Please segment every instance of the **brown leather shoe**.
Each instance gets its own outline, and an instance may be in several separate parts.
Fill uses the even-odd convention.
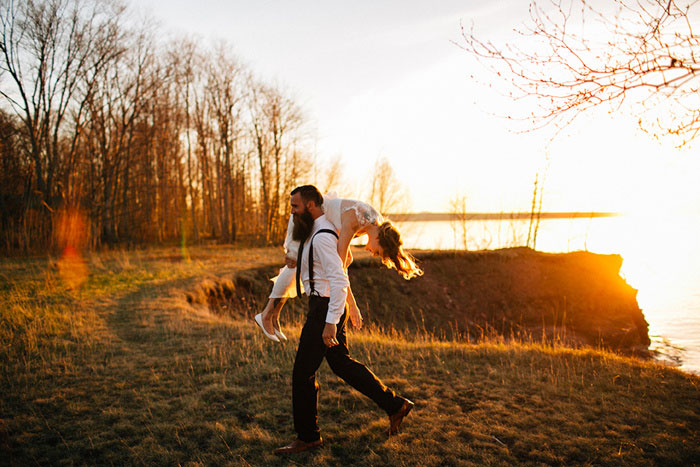
[[[401,424],[403,420],[410,412],[415,405],[412,401],[405,399],[403,404],[401,408],[394,414],[389,417],[390,421],[390,426],[386,433],[390,435],[398,433]]]
[[[319,440],[311,442],[307,442],[297,439],[288,445],[277,449],[273,451],[274,454],[279,455],[284,455],[298,453],[310,450],[320,448],[323,444],[323,440],[321,437]]]

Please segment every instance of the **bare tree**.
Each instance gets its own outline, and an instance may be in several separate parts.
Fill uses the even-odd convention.
[[[458,192],[449,202],[452,216],[451,225],[454,236],[455,249],[457,249],[457,243],[458,231],[461,236],[461,246],[464,250],[468,250],[468,236],[469,224],[468,226],[469,216],[467,210],[467,197],[461,193]]]
[[[541,217],[541,211],[543,194],[544,176],[538,172],[535,177],[528,227],[528,233],[526,242],[526,246],[530,247],[534,250],[536,248],[537,234],[538,234]]]
[[[67,130],[69,113],[72,105],[75,113],[74,132],[80,132],[80,122],[85,103],[92,91],[91,83],[108,64],[124,51],[120,45],[119,22],[124,8],[108,0],[86,3],[79,0],[54,0],[39,2],[32,0],[16,3],[12,0],[3,0],[0,4],[0,74],[8,77],[15,89],[0,90],[0,93],[23,120],[31,146],[31,157],[34,165],[36,189],[42,194],[43,201],[49,204],[56,193],[55,181],[61,166],[62,158],[70,158],[72,154],[62,154],[60,148],[62,132]]]
[[[156,87],[160,86],[160,78],[156,69],[152,38],[146,29],[123,39],[130,52],[107,66],[96,76],[92,91],[86,103],[86,120],[82,134],[83,152],[86,164],[91,164],[95,171],[91,193],[77,192],[89,196],[93,212],[92,219],[97,232],[101,232],[101,240],[114,244],[121,236],[131,237],[133,225],[139,214],[131,201],[136,169],[143,161],[136,160],[137,125],[148,110],[152,110],[152,98]],[[80,170],[70,171],[74,179],[69,186],[80,186],[85,174]]]
[[[407,209],[407,201],[408,195],[407,191],[396,175],[394,170],[390,163],[386,157],[380,157],[375,161],[375,165],[371,177],[371,181],[369,199],[370,203],[382,214],[396,213],[400,210]]]
[[[243,104],[246,92],[244,88],[247,77],[247,73],[234,57],[230,56],[228,51],[231,47],[224,43],[219,43],[216,47],[214,55],[208,64],[207,83],[207,94],[211,120],[216,137],[214,143],[215,166],[217,177],[217,193],[218,207],[222,222],[222,240],[227,242],[234,241],[236,236],[236,218],[232,217],[233,197],[235,193],[233,181],[235,177],[234,170],[240,167],[240,160],[241,156],[238,146],[243,133],[242,122],[242,116]]]
[[[194,91],[194,111],[192,116],[196,141],[195,152],[198,163],[199,171],[197,183],[201,191],[202,217],[202,230],[216,237],[219,230],[219,217],[216,213],[215,205],[214,174],[212,168],[214,130],[209,118],[209,102],[205,83],[200,90],[198,86]],[[203,55],[201,65],[204,70],[207,66],[206,61],[212,58]]]
[[[283,234],[285,228],[284,215],[286,208],[285,194],[289,192],[292,185],[299,177],[301,164],[308,165],[301,152],[304,122],[300,108],[290,99],[283,95],[279,89],[259,83],[251,82],[250,93],[251,136],[258,167],[262,221],[264,229],[263,235],[266,243],[276,240]]]
[[[30,163],[26,155],[28,148],[26,147],[27,139],[23,131],[23,126],[17,117],[0,110],[0,188],[0,234],[5,240],[4,248],[26,250],[32,244],[28,237],[28,232],[23,228],[24,208],[27,194],[30,190],[32,176]]]
[[[323,193],[327,193],[331,190],[338,190],[342,183],[344,167],[342,156],[337,156],[333,158],[321,169],[319,179],[317,183]]]
[[[533,98],[539,109],[528,116],[521,116],[540,125],[553,123],[559,126],[569,123],[580,113],[608,103],[616,110],[628,102],[636,103],[634,111],[640,112],[639,125],[656,136],[671,135],[678,137],[681,145],[693,140],[700,131],[700,95],[698,91],[698,78],[700,71],[700,36],[695,34],[696,2],[669,0],[614,0],[602,3],[585,0],[549,0],[530,3],[530,21],[519,33],[518,43],[497,44],[480,38],[473,30],[463,30],[464,42],[460,45],[513,85],[515,98]]]
[[[249,79],[250,72],[221,43],[209,51],[187,39],[161,42],[148,22],[126,26],[122,19],[127,9],[118,0],[0,0],[0,213],[0,248],[49,249],[63,211],[79,212],[92,247],[105,244],[168,242],[188,236],[215,238],[224,242],[249,241],[266,244],[279,241],[286,227],[286,195],[309,171],[309,137],[301,110],[291,98],[279,88]]]
[[[181,95],[185,120],[184,125],[186,144],[187,188],[189,199],[190,215],[194,242],[199,242],[199,228],[197,215],[199,202],[198,192],[195,187],[197,169],[196,160],[193,154],[193,107],[196,97],[198,81],[197,66],[201,63],[201,59],[198,47],[194,40],[184,39],[175,43],[175,49],[171,50],[172,60],[178,63],[176,79],[177,87]]]

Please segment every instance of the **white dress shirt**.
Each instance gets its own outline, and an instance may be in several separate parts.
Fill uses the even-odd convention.
[[[338,239],[330,233],[321,233],[314,238],[314,234],[322,229],[329,229],[337,232],[337,228],[323,215],[315,219],[310,236],[304,244],[301,262],[301,277],[302,284],[308,295],[311,291],[309,280],[308,256],[310,242],[313,237],[314,271],[314,284],[316,293],[321,296],[330,298],[328,312],[326,318],[327,323],[337,324],[344,313],[349,281],[347,274],[343,267],[343,262],[340,258],[337,250]]]

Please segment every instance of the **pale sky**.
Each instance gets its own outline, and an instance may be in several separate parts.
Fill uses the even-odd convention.
[[[511,31],[527,21],[527,0],[476,1],[472,0],[410,1],[255,1],[200,0],[195,4],[189,0],[133,0],[133,5],[159,19],[164,32],[196,34],[205,42],[223,38],[233,45],[234,53],[264,80],[280,84],[301,105],[314,130],[318,160],[324,162],[341,155],[345,170],[343,191],[362,196],[375,160],[384,155],[410,192],[413,211],[448,211],[450,199],[459,194],[466,196],[469,211],[508,211],[529,209],[535,173],[545,166],[545,150],[550,158],[545,187],[544,211],[635,211],[673,206],[696,212],[700,202],[695,180],[700,173],[700,165],[691,148],[677,152],[669,142],[658,143],[638,130],[631,115],[599,113],[579,120],[548,146],[546,133],[517,134],[506,120],[492,114],[505,114],[516,105],[498,95],[505,88],[453,42],[461,40],[460,21],[468,28],[472,23],[480,36],[498,41],[513,37]],[[483,84],[493,82],[493,89]]]

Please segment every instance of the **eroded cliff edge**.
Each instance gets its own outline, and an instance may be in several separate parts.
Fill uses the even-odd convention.
[[[482,332],[526,336],[538,341],[542,336],[572,343],[605,347],[629,351],[645,350],[650,343],[647,323],[637,302],[637,292],[620,275],[623,258],[618,255],[604,255],[581,251],[561,254],[540,253],[525,247],[488,251],[451,253],[441,252],[417,254],[425,273],[421,278],[407,281],[369,261],[360,261],[350,273],[352,287],[359,304],[379,322],[390,322],[397,326],[416,320],[417,313],[427,328],[448,335],[456,330],[474,335]]]
[[[604,255],[585,252],[555,254],[536,252],[525,247],[474,252],[416,252],[425,275],[407,282],[393,271],[389,271],[375,259],[356,260],[349,273],[353,291],[368,324],[402,330],[421,329],[436,335],[459,339],[497,334],[523,339],[560,341],[567,344],[600,346],[626,352],[643,353],[649,346],[648,325],[637,303],[637,292],[619,275],[623,259],[618,255]],[[189,298],[205,297],[212,307],[223,313],[251,315],[262,308],[270,289],[269,278],[276,274],[277,268],[266,267],[247,271],[227,282],[229,286],[210,284]],[[282,320],[303,314],[302,300],[290,300]]]

